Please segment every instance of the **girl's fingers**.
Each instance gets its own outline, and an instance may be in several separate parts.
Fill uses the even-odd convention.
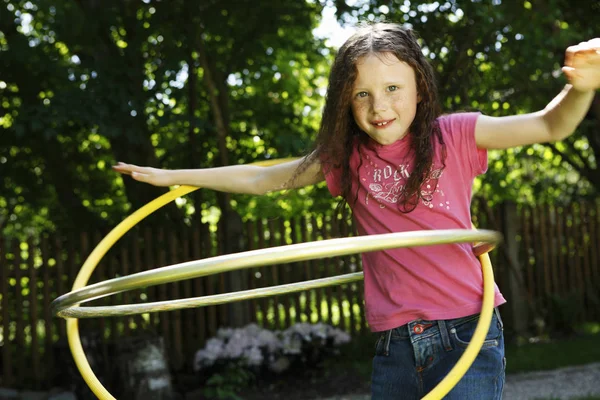
[[[578,78],[579,76],[574,68],[570,67],[563,67],[562,70],[565,75],[570,79]]]
[[[577,45],[571,46],[567,48],[565,56],[565,64],[570,65],[574,62],[576,58],[583,57],[587,57],[582,61],[587,62],[593,62],[596,56],[600,55],[600,38],[596,38],[586,42],[582,42]]]
[[[148,167],[141,167],[136,165],[119,162],[118,164],[113,166],[113,169],[117,170],[117,171],[125,173],[138,172],[145,173],[148,169]]]
[[[126,169],[123,165],[114,165],[113,164],[112,169],[120,173],[126,174],[130,174],[130,171]]]

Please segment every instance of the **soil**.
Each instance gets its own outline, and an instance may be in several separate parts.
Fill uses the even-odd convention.
[[[281,400],[302,400],[323,399],[336,396],[361,393],[369,393],[370,390],[369,383],[364,377],[349,368],[347,370],[327,371],[322,371],[318,374],[313,373],[309,375],[286,376],[275,381],[269,382],[262,382],[252,387],[240,394],[240,397],[246,400],[262,400],[266,399]]]
[[[370,389],[368,380],[351,366],[347,368],[337,365],[334,370],[322,368],[309,370],[302,372],[289,373],[260,380],[255,382],[237,394],[237,399],[250,400],[315,400],[347,395],[369,393]],[[189,387],[181,391],[185,393],[182,397],[186,400],[209,400],[210,398],[205,396],[202,389]],[[224,396],[220,399],[229,398],[234,397]]]

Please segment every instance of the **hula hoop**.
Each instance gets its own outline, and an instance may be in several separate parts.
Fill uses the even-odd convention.
[[[198,189],[198,187],[181,186],[150,202],[132,214],[118,225],[99,243],[86,260],[76,278],[71,292],[57,298],[51,304],[53,314],[66,319],[68,341],[75,363],[85,381],[96,396],[101,399],[115,399],[99,381],[88,362],[82,347],[78,326],[78,318],[140,314],[148,312],[165,311],[224,303],[353,282],[363,279],[362,272],[284,285],[195,298],[152,303],[103,307],[80,307],[79,304],[102,297],[134,289],[261,265],[268,265],[342,255],[393,248],[455,243],[482,242],[488,244],[498,244],[502,236],[497,232],[482,230],[450,230],[405,232],[327,240],[283,246],[215,257],[155,269],[86,286],[92,273],[102,258],[115,242],[145,217],[175,199]],[[474,334],[464,353],[453,368],[439,384],[423,398],[427,400],[440,399],[451,390],[466,372],[476,357],[486,337],[493,314],[494,286],[493,273],[489,257],[486,253],[479,256],[482,265],[484,290],[481,314]],[[277,164],[291,159],[262,162],[253,164],[263,166]]]

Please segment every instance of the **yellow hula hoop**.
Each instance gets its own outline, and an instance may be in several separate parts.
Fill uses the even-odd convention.
[[[99,243],[86,260],[76,278],[71,292],[56,299],[52,304],[53,314],[66,318],[68,342],[76,365],[85,381],[96,396],[101,399],[115,399],[99,381],[88,362],[82,347],[78,326],[78,318],[137,314],[202,306],[305,290],[356,281],[363,278],[362,272],[273,287],[187,299],[153,303],[104,307],[80,307],[79,304],[101,297],[138,288],[255,266],[350,254],[399,247],[407,247],[449,243],[483,242],[489,244],[498,244],[502,237],[497,232],[481,230],[451,230],[408,232],[325,240],[222,256],[159,268],[86,286],[91,275],[102,258],[115,242],[145,217],[168,203],[197,189],[197,187],[182,186],[155,199],[132,214],[118,225]],[[482,265],[484,289],[481,315],[473,336],[464,353],[454,367],[440,383],[422,399],[428,400],[441,399],[456,385],[474,361],[486,337],[492,317],[494,302],[494,278],[488,253],[479,256]],[[267,166],[291,160],[285,159],[255,163],[254,165]]]

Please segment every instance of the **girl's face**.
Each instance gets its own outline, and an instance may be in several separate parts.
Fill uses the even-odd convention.
[[[370,54],[359,59],[356,65],[358,73],[353,88],[352,110],[355,122],[368,135],[379,144],[386,145],[393,143],[403,138],[406,134],[415,117],[417,105],[419,99],[414,70],[391,53],[382,53],[380,54]]]

